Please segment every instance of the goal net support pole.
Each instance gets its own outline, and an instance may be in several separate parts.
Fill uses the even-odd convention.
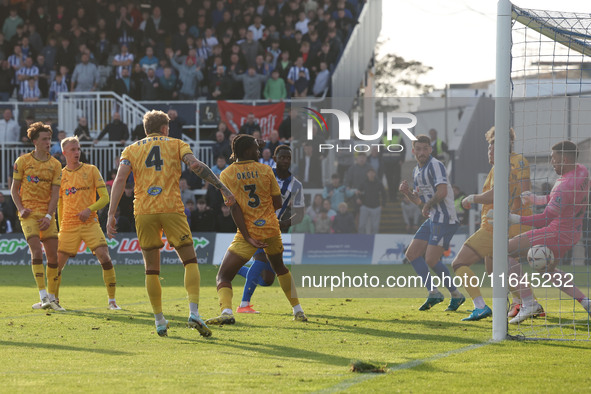
[[[512,6],[509,0],[499,0],[497,10],[496,66],[495,107],[495,149],[494,153],[495,173],[495,180],[502,180],[494,184],[494,196],[493,257],[493,309],[492,340],[499,341],[507,338],[507,303],[508,243],[507,236],[508,232],[509,166],[510,144],[509,131],[510,125],[511,69],[511,42]]]

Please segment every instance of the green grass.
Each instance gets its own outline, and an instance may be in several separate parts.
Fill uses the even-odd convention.
[[[307,324],[293,322],[289,305],[277,284],[270,288],[259,288],[252,299],[261,315],[237,315],[236,326],[212,327],[212,338],[203,338],[195,331],[185,328],[188,307],[182,282],[183,266],[163,266],[162,275],[164,314],[171,323],[168,339],[156,336],[151,310],[144,287],[143,266],[117,266],[117,298],[124,311],[106,310],[106,295],[99,266],[70,266],[65,270],[60,298],[67,313],[49,313],[29,309],[38,299],[30,267],[0,267],[0,297],[3,306],[0,312],[0,391],[105,392],[166,391],[170,392],[291,391],[347,390],[357,392],[384,391],[421,392],[432,390],[449,392],[488,391],[583,392],[591,387],[589,368],[591,342],[506,341],[477,347],[491,337],[491,318],[478,322],[461,322],[461,318],[467,315],[469,301],[456,312],[444,312],[441,304],[426,312],[416,311],[424,299],[301,299],[310,320]],[[216,267],[201,266],[201,315],[207,318],[219,314],[214,282]],[[360,374],[349,372],[352,359],[389,365],[387,374]],[[243,278],[237,278],[235,285],[234,303],[240,300]]]

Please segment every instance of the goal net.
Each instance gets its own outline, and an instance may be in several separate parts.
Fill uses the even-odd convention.
[[[511,126],[516,135],[512,151],[522,155],[529,168],[532,192],[539,196],[549,196],[568,175],[555,169],[550,157],[554,145],[562,141],[571,141],[576,144],[578,152],[577,163],[591,170],[591,14],[525,9],[512,5],[510,44],[506,43],[506,51],[510,51],[510,92],[507,107]],[[572,189],[565,192],[577,196],[573,199],[565,194],[563,199],[559,196],[549,200],[554,212],[561,212],[554,220],[561,222],[544,237],[537,237],[537,243],[558,243],[553,250],[558,250],[556,270],[537,271],[531,268],[525,258],[521,258],[521,272],[516,279],[510,260],[507,273],[509,281],[517,279],[531,289],[544,311],[536,318],[528,318],[516,324],[508,324],[509,338],[573,340],[590,340],[590,316],[586,309],[590,291],[591,236],[589,225],[588,199],[580,196],[588,197],[588,190],[582,190],[587,184],[575,181]],[[531,213],[521,212],[520,215],[548,213],[544,200],[538,200],[539,204],[531,207]],[[529,229],[522,226],[523,233]],[[513,297],[509,293],[509,304]],[[511,189],[511,179],[507,184]]]

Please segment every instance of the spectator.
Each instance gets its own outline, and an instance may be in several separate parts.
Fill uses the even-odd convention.
[[[266,53],[271,55],[272,56],[272,60],[271,65],[274,70],[276,68],[282,52],[279,46],[279,41],[277,40],[273,40],[270,47],[267,47]]]
[[[106,31],[100,31],[98,34],[98,39],[94,46],[94,50],[95,58],[98,64],[98,65],[105,66],[108,64],[108,59],[110,55],[111,49],[111,44],[108,39]]]
[[[386,148],[382,154],[382,158],[384,167],[384,173],[386,178],[390,201],[396,201],[398,196],[398,191],[401,178],[401,169],[404,162],[406,149],[405,144],[398,130],[392,130],[392,139],[388,140],[386,135],[383,139],[383,144],[387,146],[392,145],[400,145],[399,149],[391,149],[395,151],[391,152]]]
[[[126,68],[122,68],[121,78],[115,79],[113,89],[115,93],[121,96],[125,94],[131,96],[132,92],[136,89],[135,85],[135,81],[130,77],[130,71]]]
[[[296,89],[295,82],[301,78],[303,72],[303,78],[309,82],[310,78],[309,70],[303,66],[303,57],[298,57],[294,65],[291,67],[287,76],[287,81],[290,87],[290,94],[294,93]],[[300,86],[304,83],[300,82]]]
[[[230,96],[232,87],[232,83],[226,75],[224,66],[220,65],[216,69],[216,73],[210,79],[208,90],[209,96],[208,98],[214,100],[224,100]]]
[[[0,60],[0,101],[8,101],[14,89],[12,81],[13,77],[13,72],[8,61],[6,60]]]
[[[155,70],[150,68],[149,68],[147,72],[147,77],[143,81],[141,87],[141,99],[145,101],[153,101],[158,100],[159,96],[160,85],[158,80],[155,75]]]
[[[19,83],[19,96],[23,96],[26,90],[30,90],[29,82],[28,81],[32,79],[36,88],[37,84],[37,80],[39,75],[39,69],[33,64],[33,60],[31,56],[25,58],[24,66],[19,69],[16,73],[16,77]]]
[[[383,178],[383,165],[382,152],[379,151],[377,146],[371,146],[370,153],[367,159],[368,164],[374,169],[377,175],[377,179],[380,180]]]
[[[445,163],[449,158],[449,153],[447,144],[438,138],[438,134],[436,129],[430,129],[429,132],[430,140],[431,138],[432,153],[431,155],[437,159]]]
[[[323,199],[323,209],[325,209],[329,218],[332,220],[333,220],[336,215],[336,210],[335,212],[332,208],[331,202],[329,199],[325,199],[324,201]]]
[[[32,112],[31,112],[26,116],[25,121],[25,123],[21,126],[20,130],[20,134],[19,138],[22,143],[28,146],[33,146],[33,145],[29,138],[28,139],[27,131],[31,124],[35,122]]]
[[[126,44],[122,44],[121,47],[121,52],[115,56],[113,60],[112,65],[116,67],[116,77],[121,79],[122,75],[122,71],[125,67],[130,73],[134,59],[134,54],[130,53]]]
[[[221,212],[217,215],[215,223],[215,232],[222,233],[234,233],[238,230],[231,215],[230,208],[224,204],[221,207]]]
[[[314,234],[315,230],[313,221],[308,214],[304,214],[303,218],[302,218],[301,222],[293,225],[289,227],[289,233],[295,233]]]
[[[341,184],[341,179],[339,174],[336,173],[331,176],[331,184],[326,186],[324,189],[321,197],[325,199],[330,199],[330,201],[332,206],[337,206],[341,203],[354,196],[355,196],[355,190],[346,189],[348,188]]]
[[[320,212],[322,208],[323,201],[323,197],[322,194],[315,194],[311,204],[306,210],[306,215],[310,217],[313,221]]]
[[[53,72],[52,68],[47,64],[43,55],[39,54],[37,57],[37,61],[36,66],[39,72],[37,82],[39,88],[43,97],[47,97],[49,88],[49,81]]]
[[[360,205],[359,220],[359,227],[358,232],[362,234],[376,234],[379,232],[382,207],[385,207],[387,199],[385,190],[381,180],[377,176],[377,171],[372,167],[367,173],[367,178],[368,178],[361,188],[359,194],[359,199],[358,204]]]
[[[348,169],[346,174],[344,183],[348,188],[356,190],[360,190],[360,189],[367,179],[367,173],[372,166],[367,162],[367,157],[365,153],[358,153],[354,164]]]
[[[218,212],[221,210],[221,206],[225,204],[221,192],[212,185],[206,182],[206,191],[205,198],[207,206],[211,208],[214,212]]]
[[[185,203],[189,200],[193,200],[194,196],[194,195],[189,188],[187,180],[184,178],[180,178],[179,184],[181,197],[181,200]]]
[[[259,42],[254,40],[254,35],[253,31],[249,30],[246,34],[246,40],[240,44],[240,48],[244,56],[246,63],[247,67],[254,67],[256,62],[256,57],[259,55],[264,54],[263,48]]]
[[[283,144],[280,140],[279,137],[279,132],[276,130],[272,130],[270,134],[270,139],[267,143],[266,146],[270,151],[272,156],[273,156],[277,147]]]
[[[276,164],[272,157],[271,150],[268,148],[264,148],[262,152],[262,156],[259,160],[260,163],[265,164],[273,168],[277,165]]]
[[[146,77],[146,75],[143,71],[139,63],[135,63],[132,71],[131,78],[132,82],[130,85],[132,88],[131,93],[131,97],[137,100],[141,100],[141,89],[143,82]]]
[[[50,150],[50,153],[52,156],[59,155],[62,153],[61,141],[66,137],[66,135],[65,131],[64,131],[59,130],[57,134],[58,138],[58,141],[54,142]]]
[[[102,139],[105,134],[109,134],[109,141],[114,142],[119,142],[120,146],[124,146],[129,137],[129,131],[127,125],[122,122],[118,111],[113,114],[113,118],[112,122],[107,125],[93,142],[95,145]]]
[[[247,73],[238,75],[232,70],[232,75],[234,80],[242,82],[243,86],[244,93],[243,100],[260,100],[263,84],[267,81],[268,77],[264,75],[257,74],[254,67],[249,67]]]
[[[0,210],[0,234],[5,234],[14,232],[13,231],[13,229],[11,221],[5,217],[4,213]]]
[[[343,202],[338,206],[338,211],[333,221],[332,226],[333,233],[350,234],[355,233],[355,221],[353,215],[348,211],[348,207],[347,203]]]
[[[48,37],[46,46],[44,46],[40,52],[40,55],[44,56],[45,62],[50,69],[54,69],[56,65],[57,49],[57,40],[53,37]]]
[[[314,221],[314,227],[315,233],[321,234],[324,233],[330,233],[332,226],[332,222],[330,218],[327,213],[327,210],[324,208],[322,208],[317,216]]]
[[[254,18],[254,23],[248,27],[248,30],[253,33],[253,40],[258,41],[260,41],[263,37],[263,32],[266,26],[262,24],[262,19],[261,15],[255,15]]]
[[[9,14],[4,21],[2,29],[2,33],[4,34],[6,41],[10,41],[16,33],[17,26],[23,25],[24,21],[17,13],[17,9],[14,7],[10,7]]]
[[[295,82],[293,86],[294,87],[293,96],[297,98],[302,97],[307,97],[308,95],[309,82],[309,78],[306,77],[306,75],[305,71],[301,70],[299,73],[299,77],[298,78]]]
[[[196,232],[211,232],[215,231],[215,222],[216,216],[213,211],[206,204],[205,199],[201,198],[197,201],[197,209],[191,213],[191,231]]]
[[[17,211],[16,207],[11,198],[7,198],[4,194],[0,192],[0,210],[4,215],[6,219],[11,221],[11,223],[15,223],[15,230],[18,230],[18,223],[16,222],[17,216]]]
[[[217,131],[216,134],[216,141],[212,147],[213,157],[224,157],[228,161],[231,154],[231,147],[229,142],[227,138],[225,138],[223,131]]]
[[[277,62],[275,70],[276,69],[279,73],[282,80],[287,81],[287,78],[290,71],[293,66],[292,62],[290,60],[290,56],[289,52],[285,51],[281,53],[281,59]]]
[[[136,141],[141,140],[146,137],[144,126],[142,122],[138,123],[132,132],[131,139],[131,141],[135,142]]]
[[[74,69],[76,64],[75,54],[75,50],[71,44],[70,46],[70,40],[66,35],[61,38],[60,46],[58,48],[56,59],[56,64],[66,66],[70,70]],[[88,58],[90,61],[90,56]]]
[[[163,71],[163,75],[159,78],[160,88],[160,98],[164,100],[173,100],[178,98],[178,82],[177,77],[172,71],[172,67],[166,66]]]
[[[148,45],[156,48],[156,52],[157,54],[161,53],[164,47],[164,42],[168,33],[169,29],[167,20],[162,17],[161,10],[159,6],[155,6],[152,11],[152,14],[149,19],[147,19],[145,26],[145,35]]]
[[[320,61],[320,70],[316,76],[313,87],[312,92],[315,97],[321,97],[328,88],[330,81],[330,76],[331,78],[330,72],[328,69],[328,64],[324,61]]]
[[[211,169],[214,174],[219,177],[221,173],[224,169],[228,167],[227,160],[225,156],[221,155],[216,157],[216,165],[214,165]]]
[[[172,65],[179,73],[179,81],[183,84],[179,93],[179,98],[182,100],[194,100],[198,83],[204,79],[203,75],[199,67],[196,67],[194,61],[191,57],[187,57],[183,64],[179,63],[173,57],[173,52],[169,50],[168,54]]]
[[[306,16],[306,12],[304,11],[299,11],[298,21],[295,25],[295,29],[299,31],[304,35],[308,33],[308,25],[310,21],[309,20]]]
[[[270,101],[277,100],[283,100],[287,97],[287,93],[284,80],[278,77],[280,76],[279,70],[273,70],[271,74],[271,78],[267,80],[264,90],[264,98]]]
[[[153,69],[155,72],[159,62],[158,60],[159,59],[154,56],[154,52],[152,47],[147,47],[145,51],[146,55],[139,61],[139,63],[143,70],[147,73],[149,69]]]
[[[41,97],[41,92],[39,88],[36,83],[37,82],[36,80],[31,78],[27,82],[27,83],[23,92],[22,98],[24,102],[38,102]]]
[[[301,181],[304,188],[322,188],[322,180],[321,161],[319,156],[315,154],[313,144],[307,141],[304,145],[304,156],[299,165],[299,170],[298,179]]]
[[[86,142],[91,142],[92,140],[89,129],[87,123],[87,119],[84,117],[80,117],[78,121],[78,125],[74,131],[74,135],[78,137],[78,138],[81,143]]]
[[[16,120],[13,119],[12,109],[5,109],[3,113],[3,119],[0,120],[0,140],[5,144],[11,144],[19,142],[19,137],[20,133],[19,126]]]
[[[239,134],[247,134],[252,135],[254,131],[261,131],[260,126],[256,121],[254,114],[252,112],[247,115],[247,121],[240,127]]]
[[[185,179],[187,182],[188,186],[190,190],[195,190],[202,189],[204,185],[202,179],[194,173],[191,169],[187,167],[181,174],[181,177]]]
[[[99,80],[99,74],[97,66],[89,62],[89,54],[82,54],[80,63],[75,67],[71,83],[71,91],[82,92],[95,91],[97,88]]]

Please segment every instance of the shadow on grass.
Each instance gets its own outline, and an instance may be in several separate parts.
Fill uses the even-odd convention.
[[[64,351],[73,351],[95,353],[105,354],[112,355],[133,355],[133,353],[111,349],[105,349],[78,347],[65,345],[55,344],[50,344],[31,342],[5,341],[0,340],[0,346],[22,347]]]

